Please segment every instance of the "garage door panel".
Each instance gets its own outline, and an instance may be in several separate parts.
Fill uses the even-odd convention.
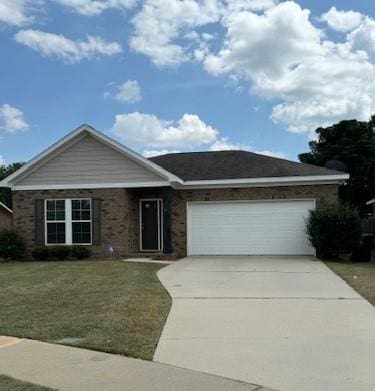
[[[193,203],[188,205],[188,246],[189,254],[196,255],[264,254],[286,255],[291,254],[314,254],[313,250],[307,239],[305,231],[305,221],[309,210],[314,208],[314,200],[304,201],[278,201],[256,202]]]

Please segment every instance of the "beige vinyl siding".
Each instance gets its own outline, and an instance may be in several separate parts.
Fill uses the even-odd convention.
[[[35,170],[18,181],[16,185],[25,186],[29,185],[76,184],[110,183],[143,182],[164,182],[163,178],[128,157],[92,137],[88,135],[83,138]]]

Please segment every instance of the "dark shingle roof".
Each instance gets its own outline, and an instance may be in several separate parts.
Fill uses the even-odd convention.
[[[206,152],[176,153],[163,155],[150,158],[150,160],[159,165],[163,168],[184,180],[207,180],[230,179],[249,178],[272,177],[297,176],[328,175],[343,174],[343,172],[332,170],[322,167],[290,161],[284,159],[276,158],[245,151],[218,151],[216,152]]]

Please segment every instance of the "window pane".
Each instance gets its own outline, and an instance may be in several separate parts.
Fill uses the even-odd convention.
[[[72,223],[72,240],[74,244],[90,244],[91,242],[91,223],[87,222],[76,222]]]
[[[57,212],[56,210],[56,215],[55,219],[58,220],[65,220],[65,211],[62,211],[58,210]]]
[[[56,203],[56,209],[61,210],[65,210],[65,200],[57,200]]]
[[[81,220],[81,214],[79,210],[72,210],[72,220]]]
[[[89,200],[72,200],[72,219],[73,221],[86,220],[91,220],[91,201]]]
[[[91,219],[90,215],[90,211],[82,210],[81,215],[81,220],[89,220]]]
[[[50,210],[47,210],[47,220],[55,220],[55,212]]]
[[[80,209],[80,200],[72,200],[72,210],[76,209]]]
[[[47,203],[47,220],[52,221],[61,221],[65,220],[65,201],[63,200],[48,200]]]
[[[64,244],[65,242],[65,223],[47,223],[47,243],[50,244]]]
[[[81,207],[82,209],[86,209],[90,210],[91,206],[90,205],[90,200],[82,200],[81,203]]]

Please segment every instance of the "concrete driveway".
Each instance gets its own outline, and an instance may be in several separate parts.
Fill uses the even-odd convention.
[[[159,271],[159,277],[173,298],[172,308],[153,360],[186,368],[259,384],[284,391],[364,391],[375,390],[375,309],[321,262],[308,257],[189,257]]]

